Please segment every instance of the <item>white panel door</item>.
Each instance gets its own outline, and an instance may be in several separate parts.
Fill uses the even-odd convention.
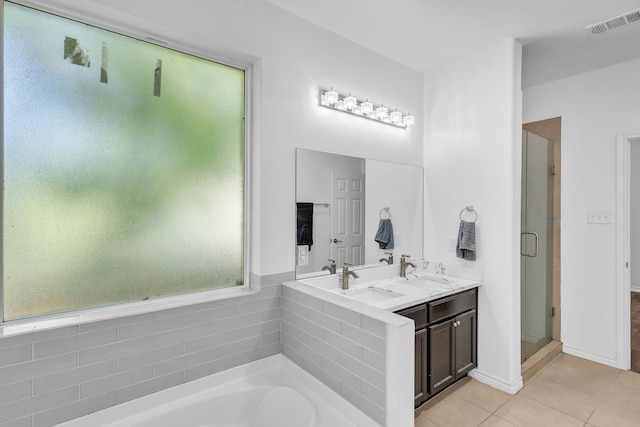
[[[345,262],[354,265],[361,265],[364,261],[364,216],[365,210],[364,173],[349,171],[333,171],[331,177],[331,196],[332,200],[331,219],[332,236],[331,241],[331,257],[336,260],[338,268],[342,267]]]

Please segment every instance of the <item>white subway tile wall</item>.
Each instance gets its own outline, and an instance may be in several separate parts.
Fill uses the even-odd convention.
[[[380,321],[319,299],[289,287],[285,283],[281,290],[282,299],[281,328],[282,350],[283,354],[328,386],[381,425],[386,425],[386,324]]]
[[[280,324],[280,282],[293,279],[292,273],[258,278],[262,284],[260,293],[149,313],[0,338],[0,427],[47,427],[192,380],[276,354],[281,353]]]

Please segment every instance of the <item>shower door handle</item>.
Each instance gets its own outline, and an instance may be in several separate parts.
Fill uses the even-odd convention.
[[[539,237],[537,233],[533,232],[522,232],[521,235],[521,255],[527,257],[537,257],[539,254]],[[523,252],[522,237],[527,235],[533,235],[535,238],[535,251],[533,255],[526,253]]]

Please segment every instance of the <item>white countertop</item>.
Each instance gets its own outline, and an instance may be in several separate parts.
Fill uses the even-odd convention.
[[[348,290],[342,291],[337,275],[327,276],[321,278],[297,280],[297,282],[322,290],[327,294],[334,295],[340,298],[328,297],[333,301],[344,300],[353,308],[362,305],[393,312],[481,286],[481,280],[470,279],[438,274],[423,271],[416,274],[408,274],[407,279],[397,276],[369,279],[356,279],[350,278],[350,285]]]

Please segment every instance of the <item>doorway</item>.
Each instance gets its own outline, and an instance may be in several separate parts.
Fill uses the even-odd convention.
[[[635,267],[640,265],[640,228],[634,219],[640,217],[640,139],[631,139],[629,146],[629,192],[630,196],[629,201],[629,243],[630,247],[629,258],[630,267],[629,272],[630,296],[630,370],[640,373],[640,268]]]
[[[552,341],[560,341],[560,150],[560,117],[523,125],[522,154],[521,256],[521,361],[525,361]]]

